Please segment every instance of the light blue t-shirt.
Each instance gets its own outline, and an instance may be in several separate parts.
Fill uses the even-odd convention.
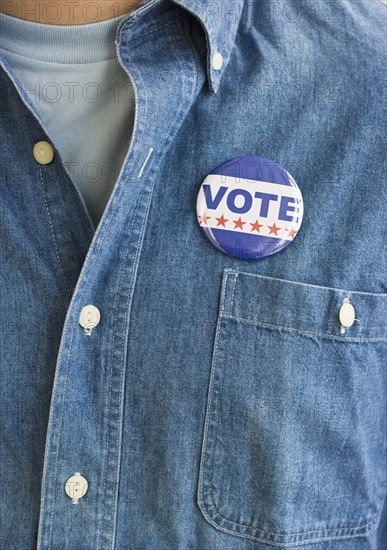
[[[135,112],[134,91],[128,75],[121,66],[116,55],[115,33],[122,16],[101,22],[83,25],[67,26],[35,23],[0,14],[0,51],[6,58],[22,84],[27,95],[32,100],[52,142],[58,150],[69,175],[81,194],[95,227],[100,220],[120,171],[130,144]]]

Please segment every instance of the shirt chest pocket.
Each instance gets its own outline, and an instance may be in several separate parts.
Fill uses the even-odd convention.
[[[210,379],[199,479],[198,503],[206,519],[216,528],[231,534],[284,547],[306,542],[319,542],[332,539],[366,536],[377,526],[386,490],[386,398],[385,331],[387,295],[349,292],[226,270],[223,276],[221,300]],[[340,307],[348,300],[355,307],[356,317],[354,324],[343,332],[339,318]]]

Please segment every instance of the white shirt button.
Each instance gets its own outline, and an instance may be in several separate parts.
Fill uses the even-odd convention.
[[[353,305],[348,302],[344,302],[344,303],[341,307],[339,313],[339,318],[341,325],[345,328],[349,328],[354,324],[355,320],[356,313],[354,308]]]
[[[78,499],[83,497],[86,493],[88,489],[88,483],[86,479],[77,471],[74,475],[68,478],[65,484],[65,492],[72,500],[73,505],[78,503]]]
[[[51,144],[45,141],[41,141],[36,143],[33,149],[33,154],[36,161],[41,164],[49,164],[53,160],[54,156],[54,150]]]
[[[92,305],[87,305],[82,308],[80,315],[79,322],[82,327],[89,330],[95,327],[99,324],[101,316],[98,308]]]
[[[221,53],[219,52],[215,52],[212,59],[212,66],[214,70],[218,71],[222,68],[223,64],[223,57]]]

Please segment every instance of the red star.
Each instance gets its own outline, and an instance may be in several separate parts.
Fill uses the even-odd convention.
[[[218,226],[222,225],[224,228],[227,221],[228,222],[229,220],[224,218],[223,213],[222,216],[220,218],[216,218],[217,222],[218,222],[217,225]]]
[[[294,239],[294,238],[298,232],[293,229],[289,232],[288,236],[293,239]]]
[[[208,217],[205,212],[203,215],[204,216],[198,216],[199,220],[199,223],[207,224],[209,219],[211,219],[211,217]]]
[[[259,233],[260,233],[260,228],[264,226],[258,223],[260,222],[257,220],[256,221],[254,224],[249,223],[252,227],[251,232],[256,231]]]
[[[274,235],[278,236],[278,231],[282,230],[280,229],[282,228],[277,227],[275,223],[274,222],[273,226],[268,226],[268,227],[270,230],[269,236],[271,234],[276,234]]]
[[[243,222],[240,216],[239,220],[233,220],[235,224],[235,225],[234,229],[239,228],[242,230],[243,230],[243,225],[247,223],[248,222]]]

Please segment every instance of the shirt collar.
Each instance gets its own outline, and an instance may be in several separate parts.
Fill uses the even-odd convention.
[[[211,90],[216,93],[219,87],[222,76],[230,58],[241,16],[244,4],[244,0],[234,0],[231,2],[226,2],[219,0],[172,0],[177,4],[185,9],[198,18],[205,30],[207,41],[207,75]],[[219,54],[221,54],[223,61],[221,68],[215,68],[214,63],[214,57],[216,54],[219,61]]]
[[[234,0],[231,2],[226,2],[222,0],[171,0],[177,5],[181,7],[198,19],[204,29],[206,37],[207,55],[207,77],[211,91],[217,93],[221,79],[230,58],[241,16],[245,0]],[[116,38],[118,38],[121,29],[127,20],[138,17],[142,12],[161,0],[143,0],[135,10],[128,16],[123,18],[117,29]],[[214,66],[214,55],[218,62],[218,66]],[[221,55],[222,63],[220,67],[219,60],[219,54]]]

